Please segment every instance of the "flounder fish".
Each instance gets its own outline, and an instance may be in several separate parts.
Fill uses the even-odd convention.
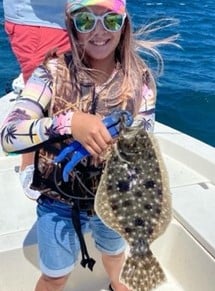
[[[119,233],[127,242],[129,246],[129,252],[126,258],[120,277],[120,281],[126,285],[131,291],[148,291],[155,288],[165,281],[165,274],[162,268],[150,249],[150,244],[164,232],[171,220],[172,215],[171,198],[167,172],[156,140],[153,134],[147,133],[141,124],[124,128],[110,153],[96,194],[95,203],[95,210],[99,217],[110,227]]]

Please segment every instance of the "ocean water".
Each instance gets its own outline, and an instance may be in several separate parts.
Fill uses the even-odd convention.
[[[158,89],[156,117],[158,121],[178,129],[215,147],[215,76],[214,72],[215,68],[215,35],[214,31],[215,9],[215,1],[213,0],[160,1],[148,1],[140,0],[132,1],[127,0],[128,4],[128,8],[131,14],[135,28],[153,21],[162,17],[173,17],[179,20],[179,24],[165,29],[156,33],[155,37],[161,37],[179,33],[180,37],[178,41],[182,49],[174,47],[164,47],[160,49],[164,59],[164,74],[157,79]],[[3,26],[3,17],[2,0],[0,2],[0,97],[11,89],[11,81],[19,75],[19,67],[11,51]]]

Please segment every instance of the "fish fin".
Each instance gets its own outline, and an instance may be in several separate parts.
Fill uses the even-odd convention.
[[[127,286],[129,290],[136,291],[148,291],[152,290],[160,285],[166,281],[166,277],[164,272],[159,263],[150,250],[148,250],[146,254],[142,256],[129,254],[125,261],[120,277],[120,281]]]

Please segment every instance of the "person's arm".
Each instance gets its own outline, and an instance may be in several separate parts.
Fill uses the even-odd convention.
[[[135,116],[134,120],[134,124],[139,121],[143,121],[143,125],[145,130],[149,132],[153,132],[154,128],[155,116],[156,94],[156,89],[154,81],[152,77],[151,76],[151,80],[147,85],[143,83],[142,92],[142,96],[138,114]]]
[[[34,72],[32,76],[27,83],[22,93],[21,97],[17,100],[15,105],[12,110],[8,115],[1,128],[1,141],[2,147],[5,152],[24,152],[34,148],[48,140],[54,138],[66,135],[71,135],[71,121],[73,112],[69,111],[52,118],[53,117],[45,117],[45,113],[48,109],[52,95],[52,81],[50,78],[50,74],[43,66],[39,66]]]

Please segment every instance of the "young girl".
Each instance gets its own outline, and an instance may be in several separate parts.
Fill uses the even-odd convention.
[[[87,265],[91,270],[94,263],[84,248],[80,226],[81,222],[82,232],[91,230],[97,248],[101,253],[104,266],[110,280],[110,290],[121,291],[128,291],[127,287],[120,283],[119,276],[124,260],[125,242],[117,233],[107,227],[99,219],[93,209],[92,192],[94,196],[105,161],[101,158],[114,141],[101,119],[117,109],[125,109],[131,113],[136,120],[141,119],[147,131],[153,131],[156,95],[155,82],[149,69],[136,52],[142,48],[156,53],[155,46],[161,43],[171,42],[172,38],[159,42],[146,42],[136,41],[132,33],[131,21],[127,12],[125,0],[80,0],[76,1],[68,0],[66,8],[66,23],[72,46],[71,53],[65,54],[58,57],[51,56],[40,66],[35,71],[27,83],[22,95],[9,115],[2,128],[1,139],[3,149],[7,152],[25,152],[37,149],[35,161],[35,169],[32,187],[43,195],[38,200],[37,213],[38,243],[42,275],[37,284],[35,291],[50,290],[63,290],[70,272],[73,268],[81,246],[83,259],[81,265]],[[91,159],[84,159],[70,174],[69,183],[62,182],[61,169],[53,163],[54,158],[62,148],[68,145],[73,140],[78,140],[91,155]]]

